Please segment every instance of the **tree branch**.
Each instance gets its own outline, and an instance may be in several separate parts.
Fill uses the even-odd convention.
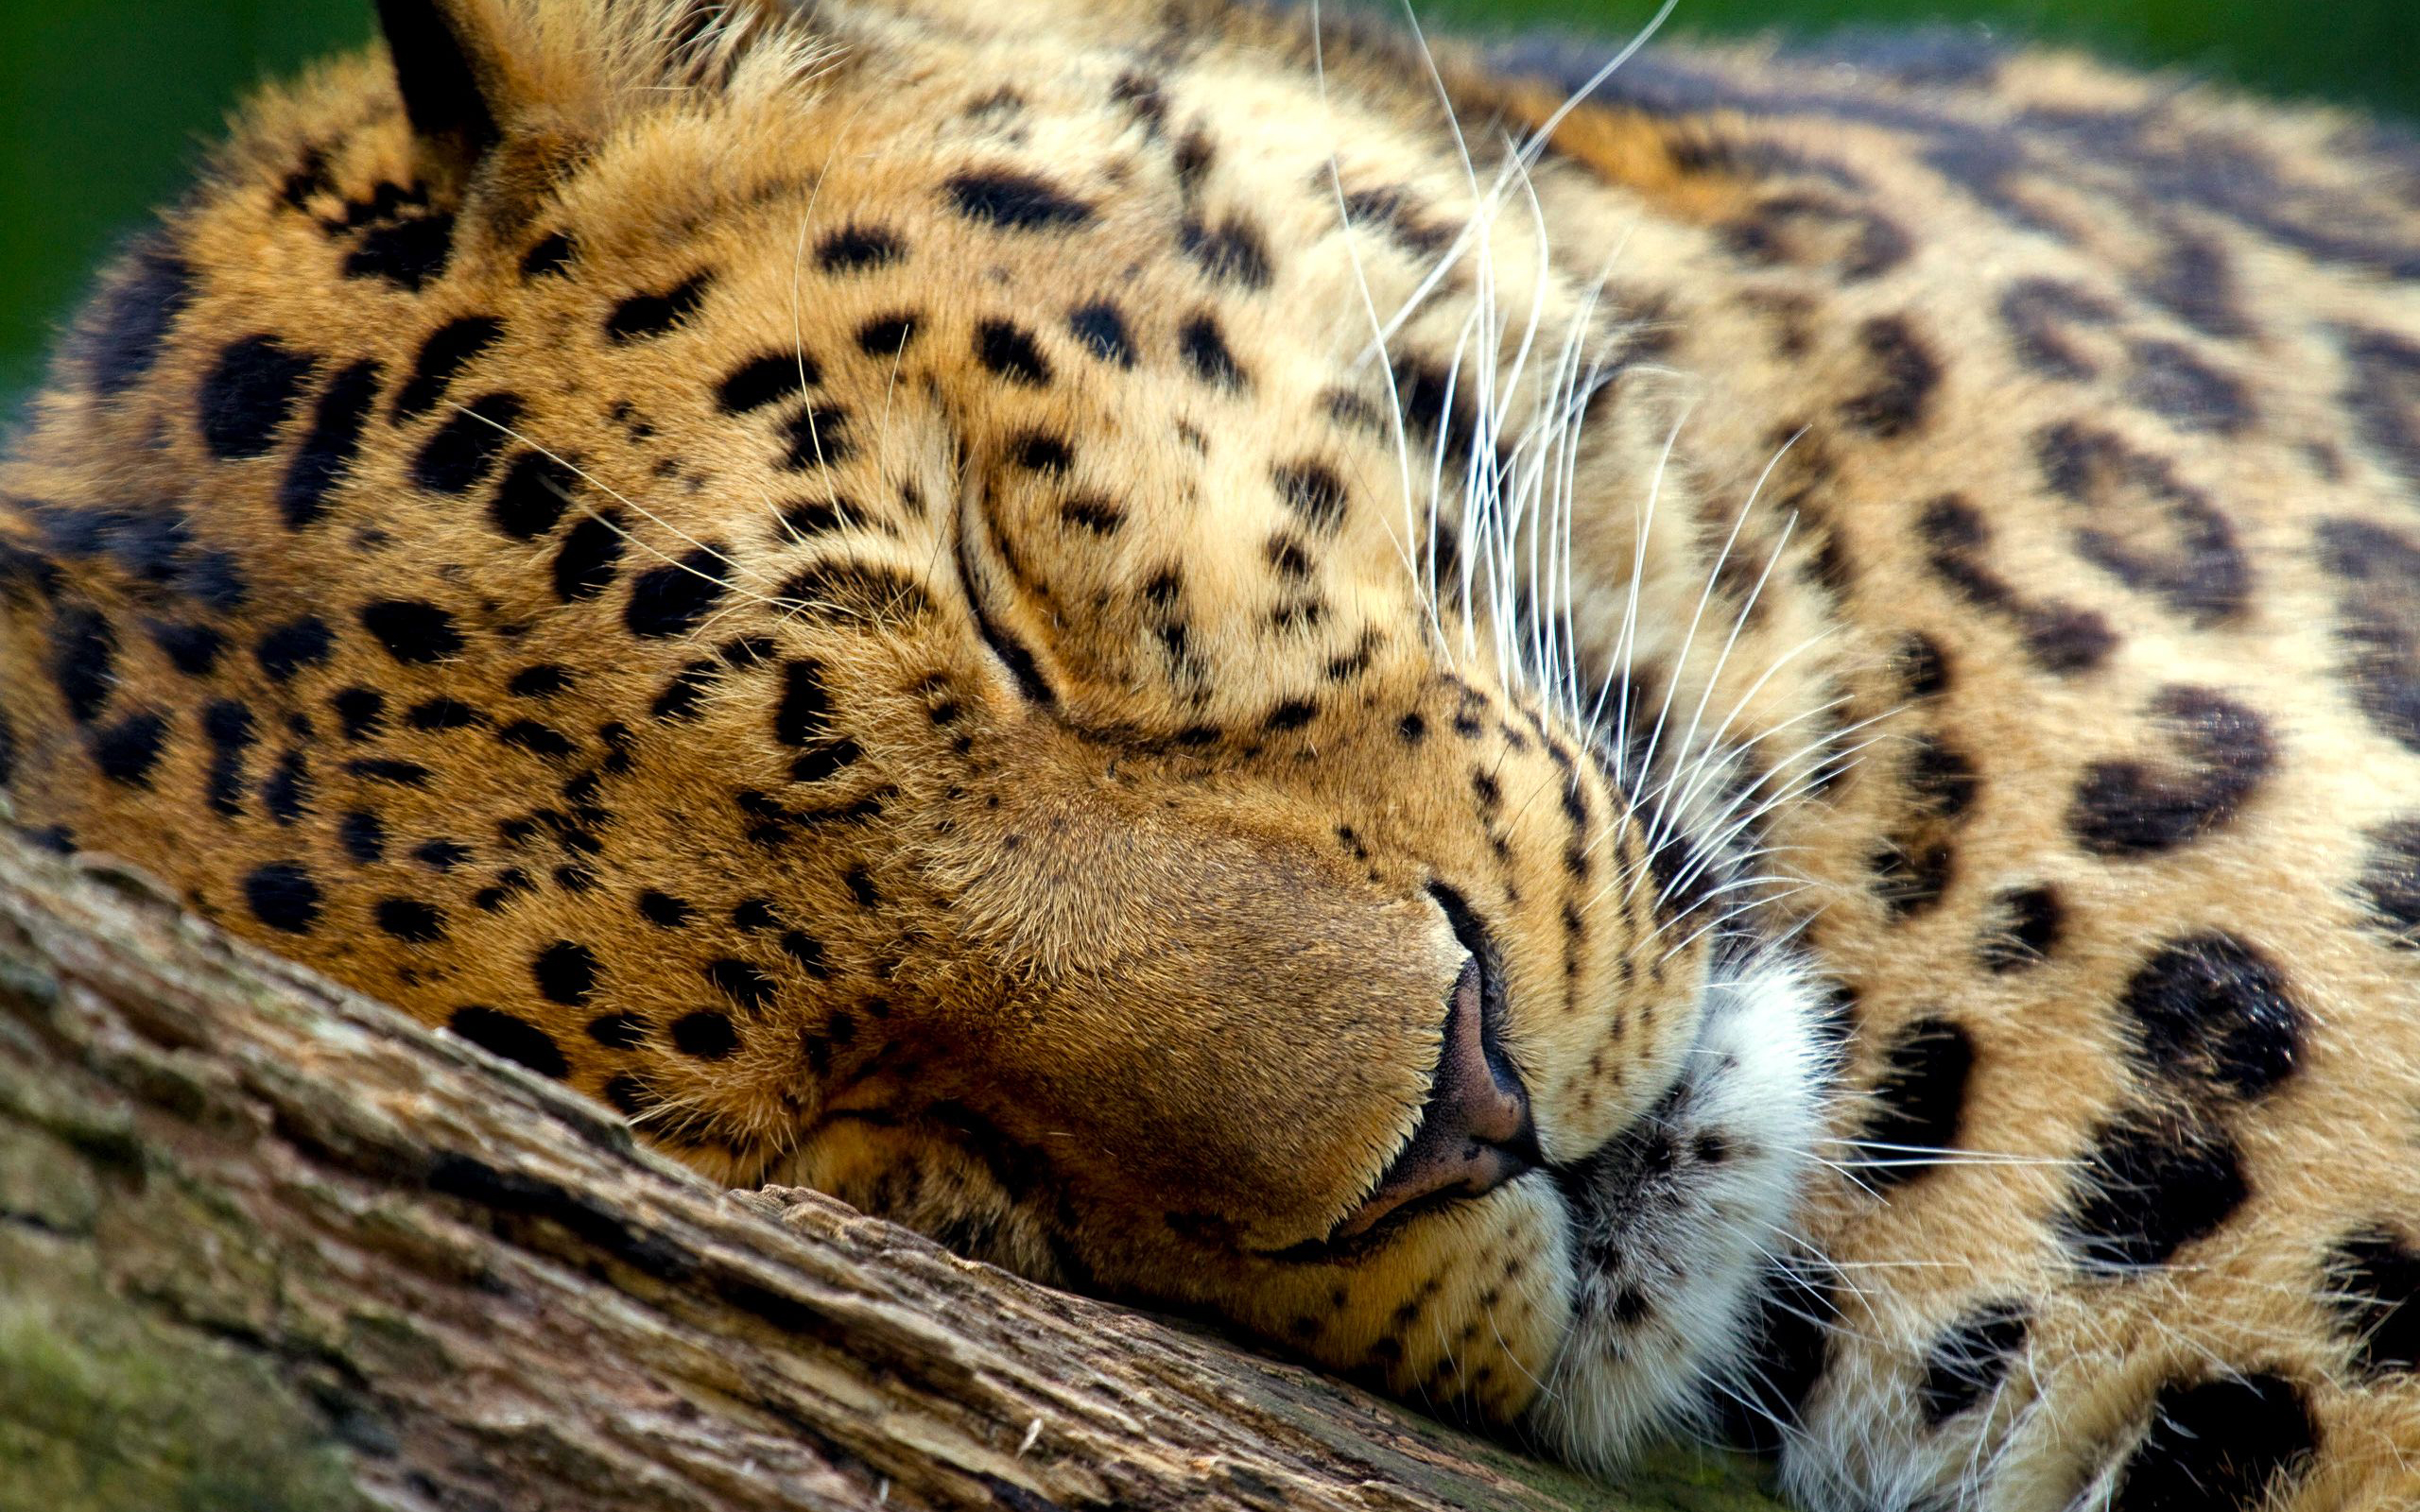
[[[610,1112],[216,932],[133,873],[37,854],[0,826],[0,1509],[577,1508],[587,1512],[752,1512],[790,1507],[1158,1507],[1768,1509],[1749,1472],[1726,1462],[1676,1459],[1618,1493],[1500,1452],[1347,1387],[1151,1317],[1031,1285],[809,1193],[729,1194],[641,1148]]]

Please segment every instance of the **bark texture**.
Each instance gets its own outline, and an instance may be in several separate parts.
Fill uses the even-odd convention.
[[[1768,1512],[1749,1469],[1681,1455],[1614,1489],[1526,1461],[1333,1382],[1160,1319],[1033,1286],[808,1193],[729,1194],[641,1148],[610,1112],[217,933],[132,872],[34,853],[0,825],[0,1509],[60,1512],[383,1508],[719,1512],[802,1507],[1303,1507]]]

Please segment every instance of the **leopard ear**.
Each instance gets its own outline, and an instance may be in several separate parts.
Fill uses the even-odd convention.
[[[664,89],[714,90],[727,86],[742,61],[770,44],[795,58],[806,29],[792,0],[377,0],[377,9],[409,124],[439,163],[464,173],[528,116],[549,115],[558,126],[586,127],[636,98],[659,99]]]
[[[465,171],[498,140],[499,100],[505,87],[505,41],[494,7],[480,0],[377,0],[377,11],[408,121],[416,134],[441,157]]]

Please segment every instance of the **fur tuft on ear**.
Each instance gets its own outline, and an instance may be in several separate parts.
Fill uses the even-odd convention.
[[[772,52],[788,70],[813,55],[790,0],[375,0],[408,121],[441,165],[464,176],[525,118],[544,113],[560,125],[609,112],[632,91],[727,89],[750,57]]]
[[[489,97],[499,86],[497,60],[480,51],[497,40],[465,24],[465,11],[476,8],[448,0],[377,0],[377,14],[386,38],[406,114],[416,134],[463,167],[477,160],[499,137],[495,112]]]

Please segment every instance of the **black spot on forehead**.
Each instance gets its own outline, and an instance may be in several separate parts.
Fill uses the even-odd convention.
[[[720,601],[726,590],[724,576],[729,552],[720,542],[707,542],[683,555],[677,563],[666,563],[641,574],[632,583],[624,616],[625,627],[635,636],[659,639],[685,634],[703,622]]]
[[[354,687],[341,690],[332,696],[331,703],[337,715],[345,739],[359,742],[374,733],[382,727],[385,703],[383,696],[372,689]]]
[[[442,274],[450,258],[456,218],[448,213],[412,215],[370,228],[342,267],[347,278],[379,278],[409,292],[418,292],[429,281]]]
[[[266,926],[284,933],[308,934],[320,917],[322,892],[307,869],[300,862],[272,862],[255,868],[245,877],[242,885],[248,906],[253,917]]]
[[[559,602],[571,603],[595,598],[603,593],[615,577],[624,548],[619,510],[607,510],[581,520],[564,537],[552,564],[553,590]]]
[[[1040,178],[1010,169],[956,175],[945,182],[947,197],[958,211],[971,219],[1011,230],[1032,232],[1071,229],[1086,225],[1093,217],[1093,208]]]
[[[2094,1266],[2139,1268],[2165,1264],[2182,1246],[2211,1234],[2238,1210],[2250,1194],[2236,1144],[2223,1132],[2169,1116],[2136,1112],[2100,1125],[2084,1155],[2078,1188],[2060,1225],[2064,1242],[2080,1260]]]
[[[395,398],[392,415],[399,421],[416,417],[435,406],[461,369],[501,338],[504,331],[503,322],[492,316],[462,317],[438,328],[422,343],[411,374]]]
[[[717,405],[726,413],[741,414],[795,397],[821,381],[820,368],[802,352],[767,353],[751,359],[731,370],[717,387]]]
[[[359,610],[359,621],[395,661],[407,665],[426,664],[458,655],[464,643],[450,611],[424,600],[389,599],[367,604]]]
[[[1319,707],[1314,699],[1295,699],[1282,702],[1274,706],[1263,720],[1263,729],[1270,733],[1283,733],[1302,729],[1318,716]]]
[[[2179,759],[2157,765],[2131,759],[2096,761],[2086,765],[2068,812],[2069,828],[2084,850],[2103,856],[2150,854],[2182,846],[2228,822],[2272,772],[2275,752],[2264,720],[2252,710],[2210,689],[2180,685],[2162,690],[2149,711],[2176,745]]]
[[[2346,1236],[2331,1251],[2323,1295],[2336,1311],[2342,1330],[2354,1339],[2354,1364],[2366,1375],[2420,1371],[2420,1251],[2380,1227]]]
[[[1066,472],[1072,464],[1073,452],[1068,440],[1046,432],[1032,432],[1011,439],[1009,455],[1015,465],[1028,471],[1060,473]]]
[[[224,461],[262,455],[274,445],[277,432],[291,413],[301,389],[316,365],[315,357],[289,351],[276,335],[257,335],[234,341],[222,348],[199,394],[197,411],[202,438],[213,454]]]
[[[2271,1500],[2279,1485],[2298,1478],[2319,1448],[2321,1431],[2301,1387],[2275,1373],[2254,1372],[2191,1383],[2172,1382],[2162,1387],[2152,1406],[2149,1431],[2121,1469],[2110,1512],[2251,1512],[2283,1503]]]
[[[1927,1350],[1918,1390],[1918,1407],[1927,1426],[1938,1427],[1993,1395],[2008,1374],[2014,1356],[2023,1348],[2030,1325],[2026,1309],[2016,1302],[2000,1302],[1983,1306],[1945,1331]]]
[[[447,494],[463,493],[485,479],[523,414],[523,403],[516,394],[500,392],[484,395],[446,421],[421,448],[412,464],[413,482],[425,490]]]
[[[95,324],[77,346],[87,365],[94,389],[105,398],[116,397],[149,373],[176,319],[192,300],[193,279],[189,265],[162,238],[152,237],[135,248],[122,278],[100,301]]]
[[[700,307],[710,285],[712,276],[700,272],[659,293],[643,293],[630,296],[616,305],[604,325],[609,339],[617,344],[657,337],[669,332]]]
[[[2119,1001],[2138,1032],[2137,1058],[2153,1074],[2191,1088],[2204,1088],[2240,1098],[2255,1098],[2272,1091],[2294,1072],[2307,1028],[2307,1017],[2288,994],[2282,971],[2270,958],[2230,935],[2209,932],[2165,942],[2134,972]]]
[[[569,1064],[556,1041],[542,1029],[521,1017],[478,1005],[458,1007],[448,1019],[448,1028],[458,1037],[504,1059],[512,1061],[543,1076],[560,1080],[569,1075]]]
[[[1883,1189],[1903,1185],[1932,1169],[1957,1146],[1977,1054],[1972,1037],[1963,1026],[1944,1017],[1916,1020],[1899,1032],[1887,1046],[1874,1089],[1874,1103],[1858,1137],[1862,1147],[1857,1174],[1867,1185]]]
[[[816,255],[819,266],[826,273],[852,273],[865,271],[900,261],[906,254],[906,243],[897,232],[886,227],[861,224],[842,228],[827,235],[819,245]]]
[[[277,496],[281,516],[287,528],[299,530],[315,522],[325,512],[328,493],[343,479],[357,452],[368,415],[373,402],[382,368],[375,360],[365,359],[350,365],[331,380],[316,409],[312,429],[293,458]]]
[[[623,1074],[609,1078],[600,1090],[600,1094],[608,1104],[628,1118],[636,1119],[644,1115],[658,1105],[659,1101],[641,1079],[632,1074]]]
[[[1136,353],[1125,318],[1115,304],[1102,301],[1077,307],[1068,314],[1068,330],[1096,357],[1128,369],[1133,366]]]
[[[1052,372],[1029,332],[1011,321],[994,318],[981,321],[977,328],[976,353],[982,366],[994,375],[1028,387],[1047,384]]]

